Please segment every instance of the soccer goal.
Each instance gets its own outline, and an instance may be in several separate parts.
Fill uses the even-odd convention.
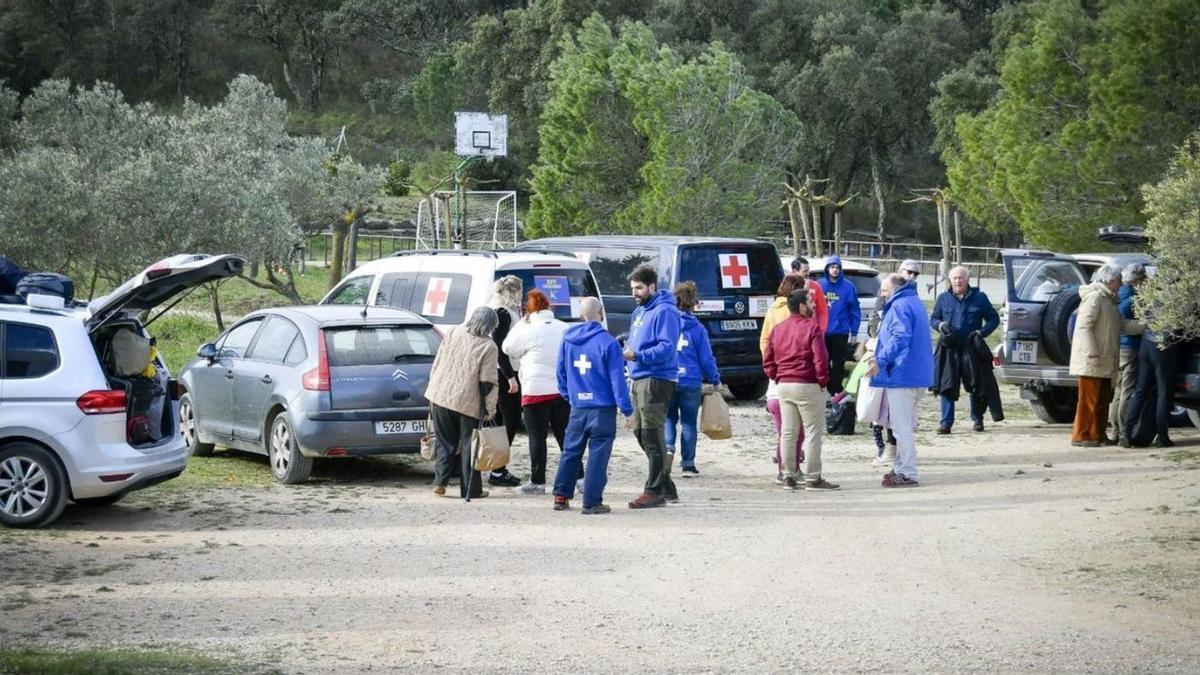
[[[421,201],[418,210],[416,231],[417,245],[422,248],[451,248],[460,245],[464,248],[489,249],[510,247],[517,242],[518,232],[516,191],[467,191],[460,193],[448,190],[434,192],[430,198]]]

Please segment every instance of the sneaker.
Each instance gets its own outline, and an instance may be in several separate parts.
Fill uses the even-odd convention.
[[[516,487],[521,485],[521,480],[506,469],[499,473],[495,472],[491,472],[488,479],[488,483],[493,486],[508,487]]]
[[[662,496],[649,493],[643,493],[627,504],[630,509],[643,509],[664,507],[666,504],[666,499]]]
[[[488,491],[481,491],[479,494],[470,496],[470,499],[479,499],[486,498],[490,495]]]
[[[444,496],[446,493],[446,487],[444,486],[438,485],[433,487],[433,494],[437,496]]]
[[[593,506],[584,507],[581,512],[582,514],[586,515],[607,514],[611,512],[611,508],[606,504],[601,503]]]
[[[1092,440],[1080,441],[1072,440],[1070,444],[1074,447],[1078,447],[1091,448],[1101,447],[1102,443],[1100,441]]]
[[[686,475],[699,476],[700,472],[698,470],[695,466],[683,466],[681,472]]]
[[[918,481],[909,478],[901,474],[892,473],[884,477],[881,483],[883,487],[901,488],[908,487],[915,487],[919,486]]]
[[[943,425],[940,425],[937,431],[937,434],[942,435],[949,435],[951,432],[951,427]]]
[[[566,497],[557,495],[554,497],[553,508],[556,511],[563,511],[569,509],[569,503]]]
[[[782,473],[778,473],[776,478],[774,482],[777,485],[784,485],[785,481],[784,477]]]
[[[841,486],[829,482],[822,478],[815,481],[806,482],[805,487],[805,491],[826,491],[839,490]]]
[[[1154,441],[1152,445],[1156,448],[1167,448],[1174,447],[1175,443],[1168,438],[1163,436],[1158,436]]]
[[[529,495],[545,495],[545,484],[537,484],[532,482],[528,482],[520,487],[520,492]]]
[[[576,482],[576,491],[582,493],[584,488],[584,478],[579,478]]]
[[[673,492],[665,495],[665,498],[668,503],[679,503],[679,496],[677,492]]]
[[[976,421],[973,426],[973,432],[984,432],[984,425],[982,421]]]
[[[1130,438],[1124,435],[1121,435],[1118,441],[1118,445],[1123,448],[1132,448],[1132,444]]]
[[[1119,439],[1110,437],[1106,435],[1102,441],[1103,446],[1117,446],[1119,443]]]
[[[784,490],[790,490],[795,491],[798,487],[797,482],[795,478],[790,476],[785,478],[782,484]]]
[[[883,476],[884,481],[885,480],[889,480],[893,478],[896,474],[894,470],[890,471]]]

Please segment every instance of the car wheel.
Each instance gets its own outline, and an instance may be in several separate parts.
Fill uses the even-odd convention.
[[[124,493],[91,498],[74,499],[75,504],[82,506],[95,507],[101,507],[113,505],[123,499],[126,495]]]
[[[1030,406],[1037,417],[1044,422],[1054,424],[1061,424],[1073,422],[1075,417],[1077,402],[1077,390],[1069,387],[1051,387],[1038,393],[1036,399],[1029,401]]]
[[[268,455],[272,472],[278,481],[285,484],[296,484],[306,481],[312,472],[313,460],[302,455],[291,429],[286,413],[280,412],[272,422],[268,442]]]
[[[0,522],[9,527],[28,528],[43,527],[55,521],[63,511],[67,501],[68,487],[65,473],[51,452],[42,447],[31,443],[15,442],[0,448]]]
[[[204,443],[199,440],[194,404],[190,393],[184,393],[180,398],[179,408],[180,428],[183,435],[189,456],[198,456],[203,457],[212,455],[214,451],[214,444]]]
[[[1043,314],[1041,327],[1042,345],[1048,357],[1055,363],[1069,366],[1073,331],[1074,315],[1080,305],[1079,286],[1071,284],[1066,286],[1046,304]]]
[[[767,379],[760,379],[747,382],[743,382],[733,383],[729,385],[730,391],[736,399],[746,401],[752,401],[757,400],[763,397],[767,391],[768,383]]]

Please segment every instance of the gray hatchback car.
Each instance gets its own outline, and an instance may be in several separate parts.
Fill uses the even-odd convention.
[[[314,458],[416,452],[426,431],[428,404],[424,394],[441,336],[430,322],[408,311],[379,307],[343,306],[306,306],[263,310],[245,316],[213,342],[200,346],[197,359],[181,371],[180,424],[190,455],[208,455],[217,445],[266,454],[275,477],[282,483],[302,483],[311,473]]]

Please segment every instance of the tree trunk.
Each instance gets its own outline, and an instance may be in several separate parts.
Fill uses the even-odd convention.
[[[801,224],[797,213],[796,200],[790,197],[786,202],[793,247],[793,255],[798,257],[802,255],[801,240],[801,233],[800,235]]]
[[[945,201],[940,200],[935,202],[937,207],[939,233],[942,249],[942,255],[940,263],[940,278],[945,279],[948,275],[949,267],[949,263],[951,256],[951,237],[949,220],[948,205]]]
[[[332,250],[330,260],[330,277],[329,288],[331,289],[341,281],[343,274],[343,264],[348,225],[346,225],[343,219],[339,218],[332,226]]]
[[[870,154],[870,163],[874,194],[877,204],[878,209],[877,224],[877,235],[880,241],[884,241],[885,235],[886,211],[886,204],[884,200],[882,180],[882,172],[878,153],[873,147]]]
[[[310,67],[311,77],[309,98],[311,109],[315,111],[320,109],[321,102],[321,98],[323,83],[323,79],[324,57],[318,59],[314,59]]]
[[[259,275],[260,268],[259,270],[260,265],[259,261],[255,260],[250,263],[250,267],[249,276],[256,279]]]
[[[953,215],[955,244],[955,259],[957,264],[963,264],[962,239],[962,233],[959,212],[955,207]]]
[[[816,257],[822,256],[822,236],[823,232],[821,211],[819,206],[814,203],[810,204],[811,210],[811,224],[813,231],[813,248],[812,255]]]
[[[798,200],[797,201],[795,207],[800,219],[804,242],[804,255],[809,256],[813,256],[814,246],[811,234],[810,215],[806,205]]]
[[[840,254],[842,249],[842,214],[841,209],[836,209],[833,214],[834,224],[834,252]]]
[[[304,98],[302,97],[296,84],[291,74],[289,62],[285,54],[283,59],[282,68],[284,80],[286,85],[298,104],[302,106],[304,102]]]
[[[210,297],[213,314],[218,328],[218,333],[224,332],[225,328],[219,295],[220,284],[215,282],[213,283],[205,284]]]
[[[349,227],[348,258],[347,273],[352,272],[357,266],[357,248],[360,225],[362,218],[357,216]]]

